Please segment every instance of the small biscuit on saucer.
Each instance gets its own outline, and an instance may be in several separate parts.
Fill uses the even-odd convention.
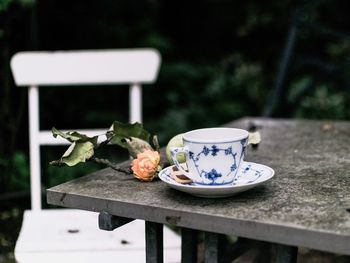
[[[187,184],[192,183],[192,180],[185,176],[182,172],[178,170],[176,166],[172,167],[171,171],[171,175],[174,180],[179,183],[183,184]]]

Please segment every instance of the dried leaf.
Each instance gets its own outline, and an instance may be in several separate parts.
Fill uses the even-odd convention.
[[[83,134],[81,134],[77,132],[66,132],[66,133],[59,130],[54,127],[52,129],[52,133],[55,138],[58,136],[59,136],[69,141],[70,142],[84,142],[88,141],[92,143],[96,146],[98,137],[99,136],[89,137]]]
[[[160,150],[160,148],[157,135],[154,135],[153,138],[153,143],[155,150],[159,152]]]
[[[125,138],[125,142],[126,142],[129,153],[133,158],[137,158],[137,154],[140,153],[141,153],[148,149],[153,151],[153,149],[151,145],[147,142],[141,139],[133,137],[129,138]]]
[[[248,145],[250,144],[255,145],[259,144],[261,141],[261,137],[259,132],[257,131],[253,132],[250,132],[249,134],[248,141]]]
[[[51,162],[51,164],[56,165],[62,165],[64,164],[69,166],[73,166],[79,163],[84,162],[85,162],[91,158],[94,154],[94,144],[89,141],[85,141],[87,142],[73,142],[64,154],[60,160]]]
[[[128,145],[126,139],[134,138],[138,138],[145,141],[145,142],[149,142],[150,136],[150,134],[144,129],[142,124],[138,123],[130,124],[126,124],[116,121],[114,121],[112,125],[108,136],[111,136],[110,144],[115,144],[127,149],[128,149]]]

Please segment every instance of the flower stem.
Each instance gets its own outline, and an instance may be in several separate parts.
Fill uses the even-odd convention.
[[[113,169],[114,170],[127,174],[131,174],[131,170],[130,168],[126,168],[120,167],[120,166],[113,163],[106,159],[96,158],[98,157],[92,157],[91,160],[99,164],[102,164],[107,166]]]
[[[105,134],[107,137],[107,139],[106,140],[101,142],[101,143],[96,146],[95,145],[95,149],[97,149],[105,145],[106,145],[111,141],[112,137],[111,136],[107,136],[107,133]]]

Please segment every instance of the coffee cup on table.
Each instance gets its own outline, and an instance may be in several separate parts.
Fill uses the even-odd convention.
[[[234,180],[244,157],[245,150],[248,143],[248,131],[242,129],[232,128],[206,128],[189,131],[183,135],[183,147],[171,147],[171,156],[177,168],[186,176],[192,180],[194,184],[213,186],[223,185],[232,183]],[[187,171],[182,167],[175,156],[183,152],[186,158]]]

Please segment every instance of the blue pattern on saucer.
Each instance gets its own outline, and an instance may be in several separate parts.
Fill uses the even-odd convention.
[[[214,198],[230,196],[250,189],[259,185],[271,179],[274,175],[274,170],[268,166],[251,162],[247,162],[243,161],[241,165],[233,182],[223,185],[204,185],[191,183],[187,184],[182,184],[175,181],[171,176],[171,171],[173,166],[168,167],[162,170],[159,174],[159,178],[173,188],[196,196],[203,197]]]

